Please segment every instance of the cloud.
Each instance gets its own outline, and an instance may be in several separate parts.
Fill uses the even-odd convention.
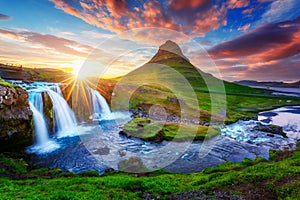
[[[21,42],[25,42],[33,44],[41,45],[45,47],[62,53],[79,56],[87,56],[89,52],[90,52],[94,49],[93,48],[89,46],[80,44],[78,42],[55,36],[47,34],[43,34],[35,32],[27,31],[23,31],[19,32],[14,30],[10,30],[0,29],[0,35],[1,35],[9,39],[17,40],[17,41]]]
[[[251,24],[247,24],[243,26],[238,28],[238,32],[239,31],[245,32],[250,28]]]
[[[55,7],[69,14],[79,18],[88,23],[109,31],[120,34],[124,31],[136,28],[155,27],[166,28],[186,33],[194,37],[205,36],[206,33],[219,27],[226,24],[226,18],[227,10],[225,5],[215,5],[212,0],[201,0],[197,1],[191,0],[171,0],[166,3],[162,3],[157,0],[142,1],[138,1],[140,4],[133,6],[129,6],[125,0],[105,0],[101,1],[97,0],[90,0],[88,3],[65,0],[51,0],[55,5]]]
[[[232,9],[236,8],[240,8],[247,7],[249,5],[250,1],[248,0],[230,0],[227,2],[228,8]]]
[[[287,81],[292,81],[299,80],[300,74],[299,66],[298,62],[294,62],[293,59],[283,59],[277,61],[265,63],[263,65],[255,67],[250,67],[249,70],[243,72],[241,75],[244,79],[248,77],[252,79],[261,80],[269,80],[274,81],[278,80]]]
[[[300,17],[292,21],[287,21],[278,23],[274,23],[261,26],[241,36],[229,41],[220,44],[214,47],[209,50],[210,54],[215,58],[247,57],[251,57],[251,58],[258,62],[262,61],[266,61],[275,60],[291,56],[296,54],[300,52]]]
[[[0,13],[0,21],[9,20],[11,19],[11,17]]]
[[[265,24],[273,22],[278,22],[284,19],[286,20],[291,19],[293,19],[300,15],[300,5],[298,0],[276,0],[278,1],[273,1],[270,5],[268,10],[262,15],[260,20],[257,23],[258,25],[263,24]],[[268,1],[264,1],[260,0],[262,2],[266,2]]]
[[[253,8],[249,8],[242,11],[242,14],[248,14],[249,15],[256,9],[252,7]]]
[[[248,61],[238,60],[224,60],[226,59],[215,60],[216,64],[217,65],[222,76],[224,78],[231,81],[236,80],[241,80],[245,79],[249,80],[274,81],[279,81],[277,80],[286,81],[292,81],[299,80],[300,74],[299,66],[297,62],[293,59],[284,58],[280,60],[267,62],[248,64],[235,64],[241,62],[245,63]]]
[[[274,0],[258,0],[258,2],[262,3],[276,1]]]
[[[65,64],[79,58],[77,56],[67,55],[61,54],[63,53],[58,54],[55,52],[45,49],[38,48],[34,45],[29,45],[25,43],[14,43],[9,41],[1,40],[0,41],[1,48],[0,51],[1,56],[0,61],[2,63],[8,63],[21,64],[27,67],[54,67],[58,68],[63,67],[71,67],[71,64],[67,65]]]
[[[19,39],[19,35],[16,33],[12,31],[1,29],[0,30],[0,35],[2,35],[4,37],[11,39],[15,39],[15,40]]]
[[[209,0],[171,0],[169,3],[170,8],[174,9],[174,10],[191,9],[200,7],[204,5],[207,5],[205,4],[212,2]]]
[[[261,26],[234,39],[215,46],[209,49],[209,53],[214,59],[220,71],[226,75],[228,79],[234,79],[232,80],[243,79],[270,80],[295,80],[300,78],[299,74],[300,42],[300,16],[298,19],[264,25]],[[248,66],[241,70],[237,70],[236,66]]]

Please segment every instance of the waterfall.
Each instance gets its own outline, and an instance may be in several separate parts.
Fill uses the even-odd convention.
[[[64,98],[59,83],[36,82],[28,84],[21,83],[15,83],[22,86],[29,92],[29,97],[30,107],[33,113],[33,119],[35,135],[35,144],[28,149],[28,152],[41,153],[47,153],[54,150],[60,146],[59,144],[55,142],[55,138],[51,138],[50,134],[52,130],[50,132],[46,119],[50,117],[48,106],[48,101],[44,104],[46,99],[50,98],[52,105],[53,130],[53,135],[58,138],[78,135],[76,118],[74,113]],[[87,87],[83,94],[87,101],[85,102],[90,106],[87,110],[82,104],[78,104],[75,108],[83,109],[83,112],[88,112],[88,117],[92,112],[93,119],[97,120],[106,119],[112,119],[113,117],[108,104],[103,96],[97,91],[88,87]]]
[[[37,110],[37,109],[30,101],[30,109],[32,110],[33,114],[34,127],[35,133],[36,144],[39,146],[43,146],[44,145],[48,142],[49,142],[48,130],[47,127],[43,114]]]
[[[110,108],[105,99],[97,90],[93,90],[91,89],[92,100],[93,110],[93,117],[97,119],[108,117],[112,114],[111,113]]]
[[[49,136],[48,129],[43,112],[43,108],[42,93],[40,92],[31,92],[29,96],[29,101],[30,109],[32,110],[33,114],[33,119],[36,143],[28,149],[28,152],[33,152],[46,153],[54,150],[58,148],[60,146],[54,142],[55,141],[50,140]]]
[[[30,94],[29,95],[29,101],[32,105],[29,107],[37,110],[35,111],[37,111],[41,114],[42,114],[43,119],[44,117],[42,113],[43,113],[43,103],[42,92],[37,90],[32,90]]]
[[[54,90],[51,88],[46,90],[48,95],[50,96],[53,106],[53,117],[55,125],[55,133],[56,131],[58,137],[62,137],[71,135],[76,134],[76,126],[77,124],[75,116],[73,111],[69,106],[64,98],[62,97],[61,92],[55,92],[56,89]],[[60,90],[61,89],[57,90],[60,91]]]

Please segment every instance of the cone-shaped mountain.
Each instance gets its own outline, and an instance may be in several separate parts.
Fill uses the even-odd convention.
[[[159,48],[156,54],[144,65],[132,71],[124,76],[129,77],[149,80],[154,77],[166,77],[169,75],[161,71],[156,70],[154,73],[152,69],[158,66],[154,64],[163,65],[167,67],[170,67],[178,72],[184,76],[185,78],[195,90],[207,91],[207,90],[219,92],[225,92],[254,93],[261,93],[261,91],[245,86],[238,85],[230,82],[224,81],[215,77],[208,73],[206,73],[201,70],[201,66],[195,67],[183,53],[179,45],[172,41],[170,39],[163,44]],[[223,89],[225,85],[225,90]]]

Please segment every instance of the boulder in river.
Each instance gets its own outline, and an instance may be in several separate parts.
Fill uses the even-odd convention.
[[[269,124],[271,125],[264,125],[260,123],[258,124],[252,129],[265,132],[270,133],[282,135],[283,137],[287,138],[287,136],[285,132],[284,133],[282,127],[275,125]]]

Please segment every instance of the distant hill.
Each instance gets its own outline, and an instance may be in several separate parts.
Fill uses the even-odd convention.
[[[240,81],[235,81],[234,83],[241,85],[249,86],[264,87],[287,87],[296,88],[300,88],[300,80],[295,82],[290,83],[280,82],[262,82],[251,80],[242,80]]]
[[[32,81],[41,81],[56,82],[60,82],[65,80],[72,76],[72,74],[68,73],[65,72],[59,69],[49,68],[24,68],[20,66],[12,66],[0,63],[0,77],[4,79],[11,80],[20,80],[29,82]]]

